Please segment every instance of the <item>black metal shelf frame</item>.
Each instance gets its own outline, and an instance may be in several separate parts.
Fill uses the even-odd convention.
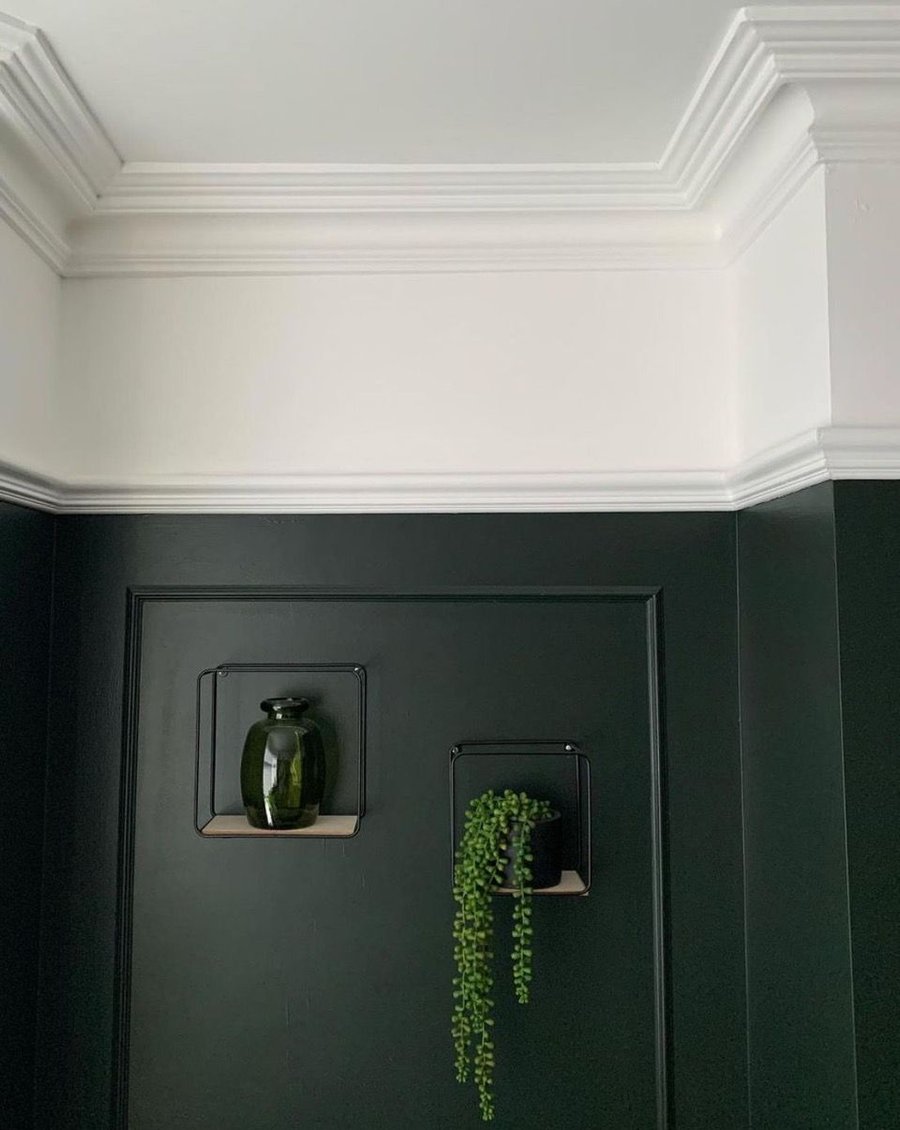
[[[563,739],[472,739],[456,742],[450,749],[449,777],[450,781],[450,843],[451,879],[455,862],[457,822],[456,784],[456,765],[461,758],[473,755],[505,755],[535,758],[570,755],[574,774],[576,797],[577,840],[579,851],[578,872],[584,884],[583,889],[571,894],[586,895],[591,888],[592,876],[591,795],[591,767],[589,759],[575,741]],[[536,890],[534,895],[540,895],[542,891]]]
[[[339,837],[316,834],[314,825],[304,833],[303,839],[350,838],[358,833],[365,810],[366,716],[367,695],[365,667],[357,663],[227,663],[201,671],[197,678],[194,786],[194,829],[202,837],[204,827],[217,816],[215,801],[217,705],[219,682],[231,673],[286,672],[347,674],[356,677],[358,690],[357,715],[358,766],[356,828],[350,835]],[[204,723],[203,716],[203,697],[205,682],[211,680],[210,693],[208,810],[209,816],[201,823],[200,816],[201,762],[203,758]],[[216,838],[252,838],[242,833],[216,833]]]

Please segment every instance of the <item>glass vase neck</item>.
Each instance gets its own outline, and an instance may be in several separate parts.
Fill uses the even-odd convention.
[[[304,698],[285,697],[265,700],[260,703],[260,709],[266,713],[273,719],[284,719],[297,718],[307,710],[310,704],[308,700]]]

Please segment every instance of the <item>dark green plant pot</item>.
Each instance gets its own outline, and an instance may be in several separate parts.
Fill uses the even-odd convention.
[[[241,781],[242,797],[249,823],[254,827],[273,829],[291,829],[311,826],[318,817],[325,784],[325,753],[321,734],[314,721],[304,715],[310,703],[304,698],[277,698],[263,701],[259,706],[268,716],[252,725],[246,737],[241,764]]]
[[[556,810],[549,818],[537,822],[531,830],[530,849],[533,859],[529,865],[532,873],[531,889],[542,889],[558,885],[561,880],[562,839],[561,834],[561,814]],[[510,846],[506,854],[509,861],[506,866],[502,885],[506,887],[515,887],[514,861],[516,854],[515,837],[511,837]]]

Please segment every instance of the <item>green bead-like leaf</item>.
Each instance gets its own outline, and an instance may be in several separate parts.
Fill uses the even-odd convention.
[[[507,789],[501,795],[489,790],[471,802],[466,813],[462,840],[455,854],[453,896],[458,908],[453,922],[454,956],[457,972],[454,982],[454,1005],[451,1028],[456,1056],[457,1081],[474,1080],[478,1093],[480,1112],[485,1121],[493,1120],[493,1043],[489,1033],[494,1024],[491,969],[494,930],[492,891],[501,883],[510,852],[513,862],[513,885],[512,972],[516,1000],[527,1004],[532,974],[531,925],[531,867],[530,836],[535,822],[551,815],[550,804]]]

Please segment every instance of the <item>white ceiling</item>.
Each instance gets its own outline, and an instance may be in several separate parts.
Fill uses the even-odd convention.
[[[0,0],[7,13],[40,27],[126,161],[366,163],[637,162],[657,161],[736,8],[725,0],[239,0]]]

